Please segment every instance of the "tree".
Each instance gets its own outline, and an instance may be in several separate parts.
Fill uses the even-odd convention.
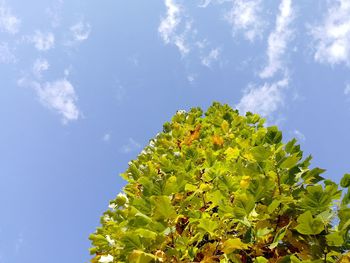
[[[136,160],[130,161],[127,171],[121,175],[127,182],[123,192],[110,202],[109,210],[104,213],[101,219],[101,226],[90,236],[93,246],[90,251],[94,256],[92,262],[256,262],[350,262],[350,257],[347,253],[350,247],[349,231],[350,225],[349,191],[342,197],[342,193],[337,184],[320,176],[325,170],[318,168],[309,169],[311,156],[305,157],[294,139],[285,144],[282,141],[282,134],[276,126],[264,127],[264,120],[256,114],[248,113],[244,117],[227,105],[214,103],[204,115],[201,109],[195,108],[188,112],[178,111],[170,122],[164,124],[163,132],[158,134],[141,153]],[[341,187],[350,187],[350,175],[346,173],[341,182]]]

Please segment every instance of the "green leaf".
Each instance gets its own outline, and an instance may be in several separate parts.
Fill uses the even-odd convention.
[[[255,202],[259,202],[261,200],[265,197],[270,197],[275,186],[275,184],[271,181],[264,177],[258,177],[250,181],[250,183],[247,189],[247,192],[251,194],[254,197],[255,201]]]
[[[251,150],[251,152],[255,160],[258,161],[258,162],[267,160],[270,156],[271,155],[271,151],[267,148],[261,145],[254,147]]]
[[[289,156],[281,163],[280,167],[283,169],[289,169],[295,166],[300,159],[300,157],[297,153],[295,154],[294,154],[290,156]]]
[[[297,141],[294,137],[293,139],[286,144],[285,147],[286,152],[291,154],[293,150],[294,146]]]
[[[324,178],[319,175],[323,173],[327,170],[319,168],[315,168],[303,174],[302,177],[304,179],[305,183],[316,183],[324,179]]]
[[[132,263],[146,263],[153,262],[157,259],[154,255],[147,253],[144,252],[140,250],[134,250],[129,256],[129,262]]]
[[[273,231],[273,229],[271,228],[266,227],[264,228],[259,228],[256,232],[256,237],[258,238],[263,237],[267,235]]]
[[[232,148],[230,147],[225,151],[226,157],[227,155],[226,159],[230,161],[231,160],[236,160],[238,157],[240,153],[240,150],[237,148]]]
[[[127,236],[123,236],[121,239],[121,240],[124,245],[124,251],[126,252],[130,252],[137,249],[142,248],[142,244],[140,239],[139,236],[133,233],[129,233]]]
[[[254,262],[257,263],[266,263],[269,261],[265,258],[266,257],[260,256],[256,258],[255,258]]]
[[[225,254],[230,254],[235,250],[240,250],[247,249],[248,247],[248,245],[242,242],[241,239],[237,238],[227,239],[223,244],[223,250]]]
[[[270,213],[274,212],[276,208],[280,205],[281,201],[277,199],[274,199],[270,205],[268,207],[268,212]]]
[[[168,196],[153,196],[152,195],[151,200],[154,206],[153,217],[155,219],[163,219],[170,218],[176,216],[176,212],[173,206],[172,205],[170,200]]]
[[[326,236],[327,244],[330,246],[342,246],[344,242],[343,238],[340,232],[335,232],[331,233],[327,235]]]
[[[344,188],[349,187],[350,185],[350,174],[346,173],[342,178],[340,182],[340,186]]]
[[[281,130],[280,132],[276,126],[270,126],[272,127],[268,127],[266,136],[265,137],[266,142],[273,144],[277,144],[281,142],[282,140],[282,135]]]
[[[317,214],[323,211],[328,209],[330,207],[332,199],[332,196],[328,193],[324,191],[321,185],[311,185],[313,186],[309,186],[305,189],[308,190],[304,194],[300,200],[300,206],[306,210],[308,210],[312,212],[312,214]]]
[[[178,190],[177,180],[176,176],[172,176],[168,178],[165,184],[164,190],[164,194],[166,195],[170,195],[179,191]]]
[[[198,190],[198,187],[195,185],[194,185],[187,183],[185,186],[185,191],[190,192],[194,192]]]
[[[147,238],[153,240],[155,240],[157,236],[157,233],[154,232],[146,229],[138,228],[140,229],[135,230],[135,234],[136,234],[143,238]]]
[[[290,259],[291,263],[300,263],[301,262],[294,254],[290,256]]]
[[[340,220],[339,225],[339,229],[342,230],[348,230],[346,229],[350,228],[350,208],[346,207],[343,207],[338,211],[338,215]]]
[[[348,205],[350,202],[350,190],[348,190],[343,197],[342,201],[342,205]]]
[[[278,244],[284,237],[286,233],[288,226],[289,228],[289,223],[287,226],[283,227],[280,229],[279,230],[274,237],[274,238],[273,242],[269,245],[270,250],[271,249],[275,248]]]
[[[107,242],[106,237],[100,234],[91,234],[89,237],[89,238],[93,243],[96,246],[101,246],[108,245],[108,240]]]
[[[198,220],[199,224],[198,223],[197,228],[201,229],[205,231],[211,235],[214,235],[215,231],[218,227],[218,223],[210,218],[202,218]]]
[[[313,235],[320,234],[324,229],[324,225],[321,219],[319,218],[313,218],[312,214],[310,211],[306,211],[306,212],[302,214],[297,218],[297,222],[300,223],[294,228],[300,233],[306,235]]]
[[[254,199],[251,195],[241,194],[236,196],[233,205],[233,211],[236,217],[239,218],[243,218],[249,214],[253,209],[255,207],[255,203]]]

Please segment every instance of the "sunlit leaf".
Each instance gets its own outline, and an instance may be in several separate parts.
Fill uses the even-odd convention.
[[[320,218],[313,218],[312,214],[310,211],[306,211],[306,212],[300,215],[297,219],[298,225],[294,228],[300,233],[306,235],[315,235],[321,233],[324,229],[324,224]]]

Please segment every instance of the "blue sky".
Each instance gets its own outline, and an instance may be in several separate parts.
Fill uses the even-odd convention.
[[[117,175],[126,169],[128,161],[134,158],[177,110],[200,106],[205,109],[215,100],[240,109],[242,113],[249,110],[266,116],[269,125],[276,124],[283,130],[285,141],[294,137],[298,139],[305,153],[314,155],[313,165],[327,169],[326,177],[338,181],[343,174],[350,171],[349,153],[350,107],[350,0],[321,1],[269,0],[226,0],[102,1],[55,0],[43,1],[0,0],[0,143],[0,206],[0,263],[33,262],[88,262],[89,235],[99,224],[99,217],[108,206],[108,202],[120,192],[125,182]]]

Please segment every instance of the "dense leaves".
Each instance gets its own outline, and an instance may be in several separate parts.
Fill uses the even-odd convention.
[[[110,202],[109,209],[101,218],[101,226],[90,236],[93,246],[90,252],[95,255],[91,262],[254,262],[262,263],[271,262],[350,262],[350,255],[346,253],[350,247],[349,231],[350,225],[349,190],[340,202],[341,194],[337,184],[320,176],[325,171],[319,168],[309,169],[311,157],[303,158],[302,152],[294,139],[284,145],[282,141],[282,133],[275,127],[264,127],[264,120],[257,115],[249,113],[244,117],[228,106],[214,103],[203,116],[201,109],[195,108],[188,112],[178,111],[170,122],[164,124],[163,132],[158,134],[141,153],[136,160],[131,161],[126,172],[122,175],[128,182],[123,192]],[[350,178],[348,174],[341,181],[341,187],[350,187]]]

